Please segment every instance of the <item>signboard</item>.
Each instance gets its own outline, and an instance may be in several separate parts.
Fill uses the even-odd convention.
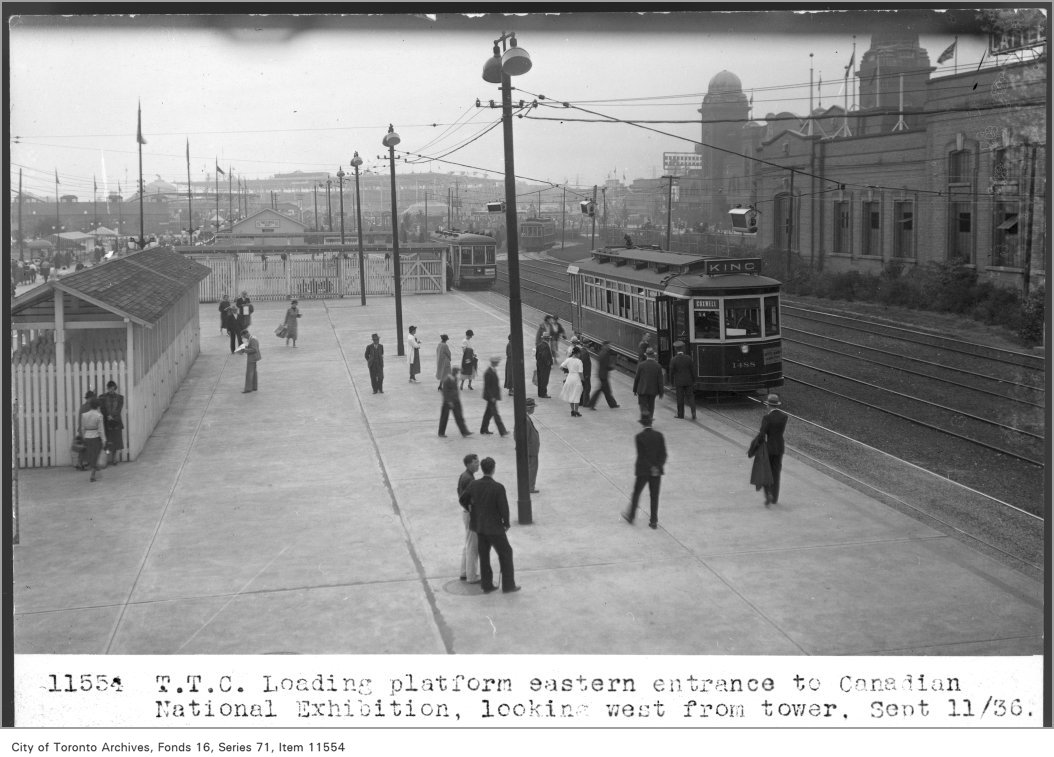
[[[280,219],[261,219],[256,222],[257,229],[278,229],[280,226]]]
[[[719,301],[716,299],[693,299],[693,307],[696,309],[717,309],[719,306]]]
[[[996,22],[998,29],[990,33],[989,42],[989,53],[994,56],[1004,55],[1019,51],[1041,46],[1046,43],[1046,19],[1042,11],[1035,9],[1000,9]]]
[[[762,258],[743,258],[741,259],[705,260],[705,275],[710,276],[724,274],[760,274],[762,263]]]

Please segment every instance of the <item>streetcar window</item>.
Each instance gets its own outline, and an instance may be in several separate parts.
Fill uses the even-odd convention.
[[[494,265],[496,261],[496,248],[491,246],[485,247],[485,263],[490,265]]]
[[[718,311],[714,310],[695,310],[694,317],[695,339],[720,339],[719,315]]]
[[[616,293],[610,289],[606,289],[605,292],[606,297],[604,309],[606,313],[614,315],[616,311],[614,300]]]
[[[765,332],[766,336],[776,335],[780,333],[779,310],[778,297],[765,297]]]
[[[630,318],[629,296],[624,293],[619,293],[618,298],[618,315],[623,318]]]
[[[461,250],[460,255],[461,265],[472,265],[472,249],[469,247],[463,247],[459,249]]]
[[[645,301],[644,307],[645,315],[645,321],[647,325],[653,327],[655,326],[654,309],[652,306],[653,300]]]
[[[756,298],[746,299],[726,300],[724,313],[725,319],[725,338],[749,338],[761,336],[760,301]]]
[[[644,322],[641,316],[640,307],[640,299],[634,296],[631,303],[632,309],[632,319],[636,322]]]

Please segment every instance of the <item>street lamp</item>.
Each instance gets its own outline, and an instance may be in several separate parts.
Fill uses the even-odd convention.
[[[341,244],[343,246],[345,242],[343,196],[343,178],[346,176],[341,167],[338,168],[337,176],[339,184],[340,198],[340,222]]]
[[[401,267],[400,260],[396,192],[395,165],[394,148],[401,141],[399,135],[394,132],[394,127],[390,124],[388,132],[382,140],[382,144],[389,149],[389,159],[390,165],[393,242],[393,251],[392,256],[395,293],[397,344],[397,356],[404,356],[402,321],[401,292]]]
[[[517,477],[517,505],[518,523],[525,525],[532,522],[526,429],[526,387],[523,362],[524,350],[518,252],[518,243],[511,98],[511,77],[526,73],[531,69],[532,63],[526,51],[518,47],[515,36],[503,32],[500,38],[494,41],[492,55],[484,65],[482,77],[485,82],[501,85],[505,168],[505,194],[508,258],[511,349],[511,368],[515,390],[513,394]],[[507,47],[507,39],[512,45]]]
[[[359,178],[359,168],[363,162],[356,150],[350,164],[355,170],[356,196],[357,229],[358,235],[360,288],[361,304],[366,306],[366,284],[364,264],[363,233],[361,210]]]
[[[313,187],[314,203],[314,220],[313,227],[316,232],[319,230],[318,217],[318,211],[317,192],[319,185],[314,183]]]
[[[330,178],[325,181],[326,187],[327,209],[328,225],[328,232],[333,232],[331,198],[331,186],[332,182]]]

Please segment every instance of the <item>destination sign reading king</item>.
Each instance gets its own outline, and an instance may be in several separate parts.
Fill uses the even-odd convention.
[[[705,275],[734,274],[760,274],[762,263],[762,258],[744,258],[742,259],[705,260]]]

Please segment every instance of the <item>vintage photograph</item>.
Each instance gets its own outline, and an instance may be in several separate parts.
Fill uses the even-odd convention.
[[[9,310],[11,451],[10,544],[14,655],[565,655],[1026,657],[1044,654],[1048,431],[1048,17],[1038,8],[519,13],[58,14],[42,8],[7,16]]]

